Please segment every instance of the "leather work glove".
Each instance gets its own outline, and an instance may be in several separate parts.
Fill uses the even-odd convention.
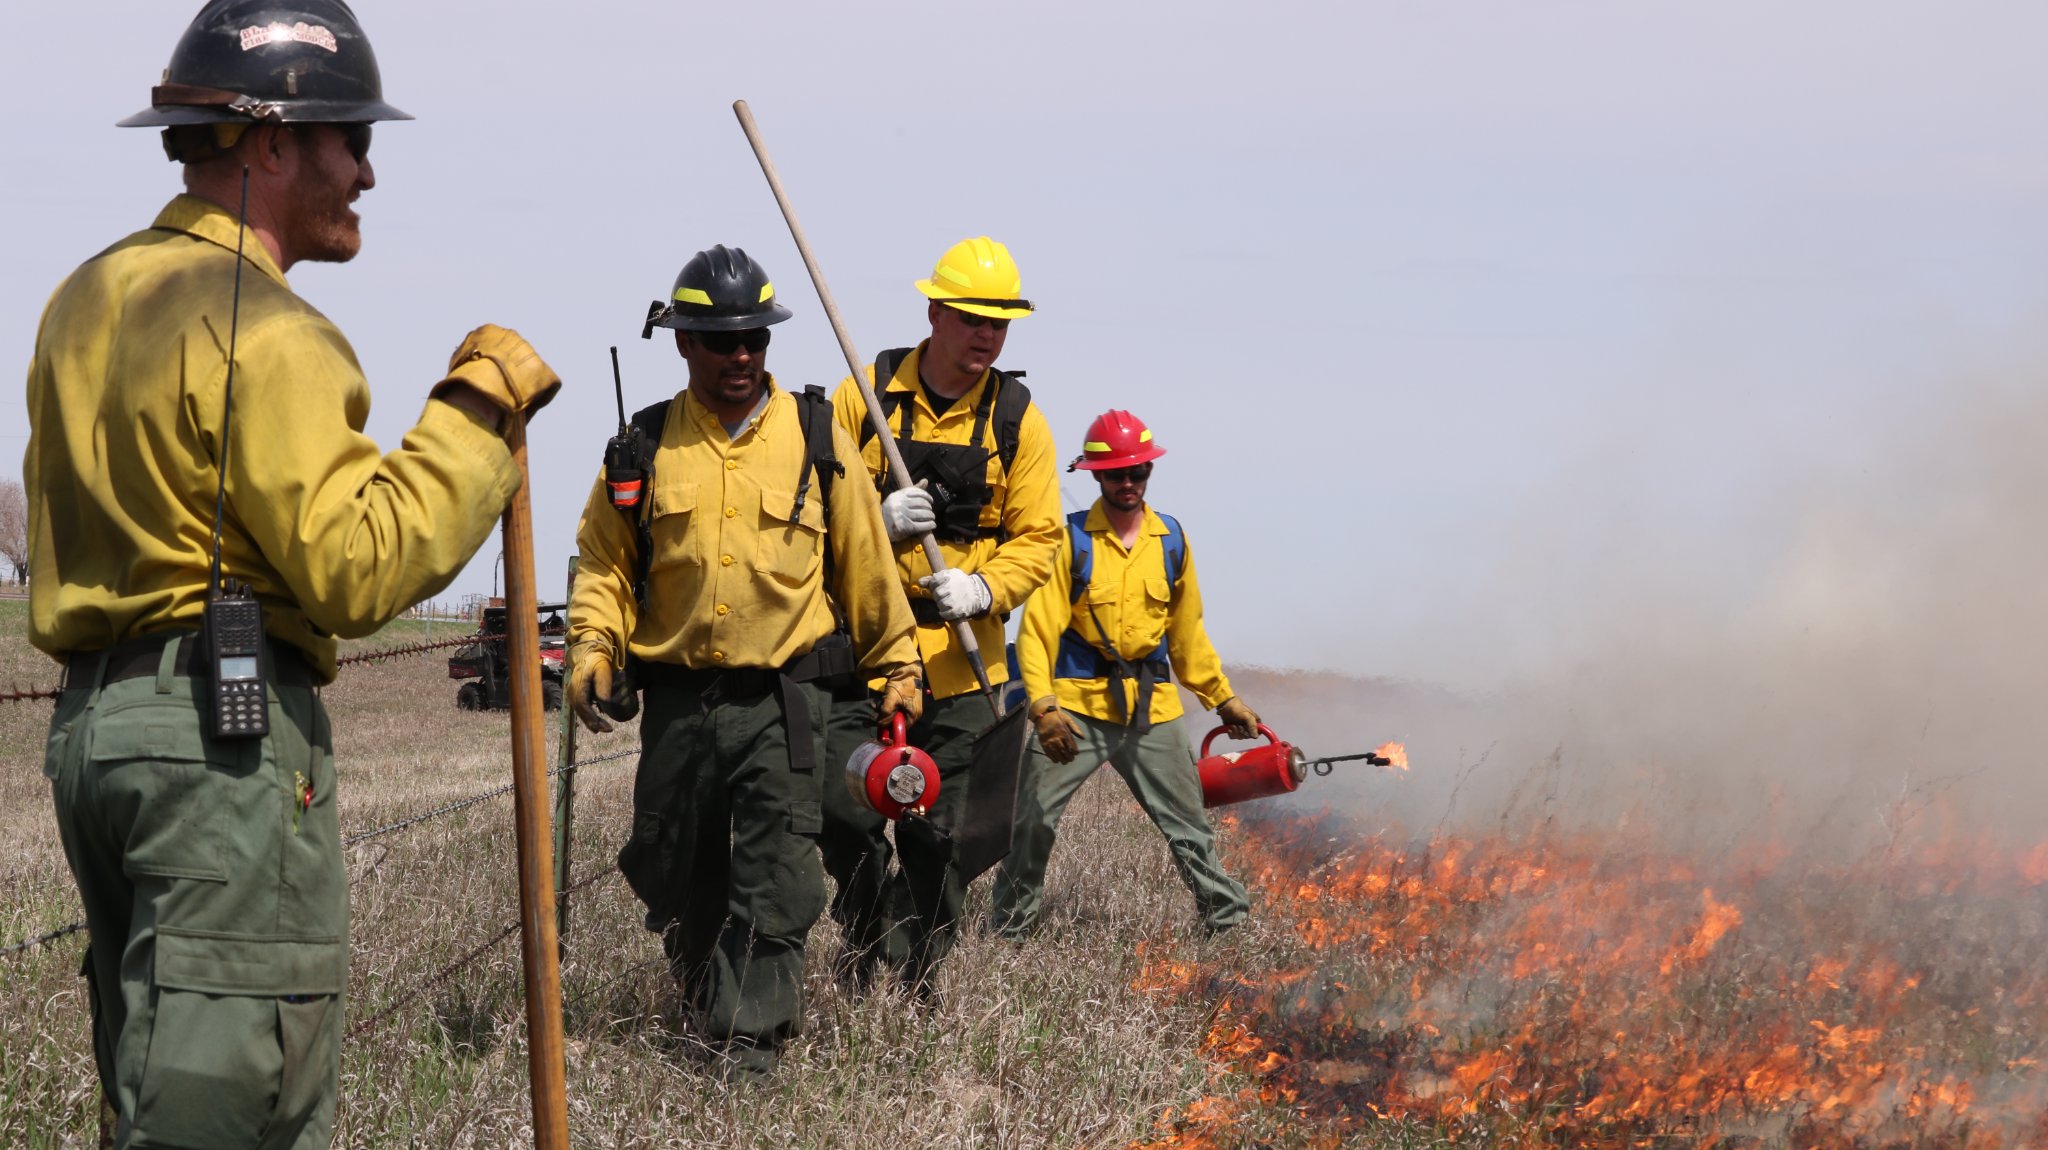
[[[1225,724],[1231,737],[1235,739],[1251,739],[1258,736],[1259,716],[1238,697],[1232,697],[1216,707],[1218,718]]]
[[[992,607],[992,594],[983,578],[977,575],[971,575],[956,568],[948,568],[921,579],[918,584],[929,591],[943,620],[951,622],[978,617],[986,613]]]
[[[613,728],[612,724],[599,709],[599,702],[609,700],[613,690],[613,666],[610,652],[597,645],[581,645],[572,653],[568,692],[569,702],[573,712],[588,730],[594,733],[610,732]]]
[[[901,542],[933,531],[937,527],[935,509],[925,483],[922,479],[917,486],[890,491],[880,502],[886,531],[891,542]]]
[[[914,663],[897,668],[887,676],[879,705],[879,718],[886,723],[894,713],[903,712],[907,724],[915,724],[921,716],[923,701],[923,684],[920,667]]]
[[[451,357],[448,376],[432,390],[437,397],[453,383],[468,384],[477,394],[509,416],[529,414],[549,402],[562,385],[558,375],[517,332],[488,323],[470,332]]]
[[[1031,708],[1033,721],[1041,750],[1056,764],[1070,764],[1078,755],[1078,731],[1072,719],[1059,706],[1055,697],[1048,696],[1037,701]]]

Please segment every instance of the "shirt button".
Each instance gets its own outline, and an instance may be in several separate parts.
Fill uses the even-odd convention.
[[[713,652],[712,657],[713,661],[721,663],[725,661],[726,657],[725,653],[721,652]]]
[[[728,614],[730,609],[727,605],[719,604],[716,608],[716,614],[720,616],[724,616]]]
[[[736,470],[739,466],[736,460],[727,460],[725,466],[727,470]]]
[[[721,566],[730,566],[734,564],[735,560],[733,556],[729,555],[724,555],[721,559]]]
[[[725,509],[725,516],[728,518],[732,518],[736,517],[738,513],[736,508],[729,507]]]

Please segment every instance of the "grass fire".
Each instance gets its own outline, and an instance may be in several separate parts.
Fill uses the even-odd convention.
[[[1204,1047],[1219,1089],[1164,1116],[1147,1148],[1255,1145],[1460,1145],[1573,1147],[1792,1146],[1814,1150],[1916,1147],[1974,1150],[2048,1143],[2048,1084],[2039,1063],[2048,1007],[2041,966],[2048,909],[2038,850],[2015,856],[1977,847],[1963,827],[1947,827],[1918,847],[1831,866],[1794,864],[1794,851],[1762,844],[1716,874],[1647,840],[1606,835],[1367,836],[1339,816],[1246,818],[1234,857],[1290,937],[1268,954],[1151,961],[1138,976],[1143,989],[1213,1005]]]

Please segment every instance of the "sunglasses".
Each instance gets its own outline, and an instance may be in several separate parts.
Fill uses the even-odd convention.
[[[708,352],[717,355],[732,355],[743,345],[749,353],[760,354],[770,345],[771,333],[766,327],[740,331],[712,332],[690,332],[693,342]]]
[[[327,124],[342,131],[344,146],[356,163],[361,164],[366,160],[372,141],[372,123]],[[315,124],[292,124],[293,131],[308,127],[323,126]]]
[[[990,327],[997,331],[1005,331],[1011,322],[1008,318],[989,317],[973,313],[964,312],[954,309],[962,325],[972,328]]]
[[[365,161],[371,146],[373,125],[369,123],[351,123],[343,126],[345,147],[358,164]]]
[[[1109,485],[1120,485],[1130,483],[1144,483],[1148,480],[1153,468],[1151,462],[1140,465],[1118,469],[1099,471],[1098,476],[1102,482]]]

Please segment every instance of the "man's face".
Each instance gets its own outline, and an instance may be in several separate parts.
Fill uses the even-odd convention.
[[[971,314],[934,301],[927,310],[933,330],[926,358],[940,369],[976,377],[995,365],[1004,345],[1010,321]]]
[[[361,249],[360,219],[350,206],[361,193],[375,186],[375,176],[368,156],[370,125],[297,124],[286,133],[298,150],[298,165],[288,202],[289,218],[281,221],[286,233],[283,246],[298,259],[337,263],[350,261]]]
[[[1134,511],[1143,505],[1146,490],[1153,464],[1148,462],[1132,467],[1096,472],[1104,501],[1110,506],[1121,511]]]
[[[707,406],[749,407],[758,400],[765,385],[765,353],[771,334],[766,327],[736,332],[698,332],[678,331],[676,335],[678,350],[688,365],[690,387]]]

